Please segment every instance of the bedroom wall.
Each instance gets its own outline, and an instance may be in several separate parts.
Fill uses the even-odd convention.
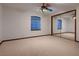
[[[60,16],[62,17],[58,16],[56,17],[54,17],[53,20],[53,28],[54,26],[53,31],[54,33],[67,32],[75,32],[74,28],[75,26],[74,27],[75,23],[75,22],[72,18],[72,16]],[[57,23],[56,23],[58,19],[61,19],[62,21],[62,30],[61,31],[57,29]]]
[[[67,20],[67,26],[66,24],[67,28],[67,32],[75,32],[75,21],[72,17],[68,19]]]
[[[35,36],[42,35],[50,34],[50,30],[51,32],[50,28],[51,30],[50,25],[51,23],[50,22],[51,18],[50,20],[50,16],[41,14],[40,12],[36,12],[35,10],[31,9],[25,11],[14,8],[8,7],[3,7],[3,25],[2,23],[3,27],[3,32],[2,36],[3,34],[3,39],[6,40],[7,39],[11,39],[25,37]],[[40,16],[41,18],[41,30],[39,31],[31,31],[31,16]]]
[[[76,40],[79,41],[79,7],[77,7],[76,12]]]
[[[0,41],[2,41],[2,5],[0,3]]]

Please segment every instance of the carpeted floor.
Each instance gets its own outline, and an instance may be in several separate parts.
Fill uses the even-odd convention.
[[[55,34],[55,36],[63,37],[64,38],[72,40],[75,40],[75,33],[64,33],[60,34]]]
[[[77,42],[75,42],[71,40],[66,40],[66,39],[53,36],[42,36],[44,37],[40,37],[25,39],[12,41],[4,42],[0,47],[0,55],[5,56],[28,56],[26,55],[31,56],[63,56],[66,55],[64,56],[75,55],[75,56],[79,55],[79,43]]]

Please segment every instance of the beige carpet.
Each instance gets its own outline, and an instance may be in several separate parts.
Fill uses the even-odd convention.
[[[60,34],[55,34],[55,36],[59,36],[67,39],[74,40],[75,40],[75,33],[64,33]]]
[[[79,43],[75,42],[71,40],[67,40],[65,39],[52,36],[42,36],[44,37],[39,37],[27,39],[19,40],[4,42],[0,47],[0,55],[4,55],[2,56],[6,55],[9,56],[28,56],[26,55],[33,56],[49,56],[47,55],[52,56],[54,56],[67,55],[65,56],[70,55],[79,55]]]

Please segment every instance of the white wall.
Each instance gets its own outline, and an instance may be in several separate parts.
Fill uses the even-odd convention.
[[[67,26],[66,24],[67,28],[66,27],[67,31],[68,32],[75,32],[75,21],[71,16],[67,21]]]
[[[75,23],[75,21],[76,20],[72,19],[72,16],[68,16],[64,15],[66,16],[58,16],[53,18],[53,28],[54,26],[53,31],[55,33],[60,33],[60,30],[58,30],[56,25],[58,24],[56,23],[58,19],[61,19],[62,21],[62,28],[61,32],[75,32],[74,28],[75,26],[74,27]]]
[[[79,6],[76,11],[76,40],[79,41]]]
[[[14,8],[4,7],[3,8],[3,25],[2,23],[3,27],[3,35],[2,33],[4,41],[6,39],[11,39],[23,37],[35,36],[39,35],[43,35],[50,34],[50,30],[51,32],[50,27],[50,17],[48,16],[43,15],[39,12],[34,12],[36,11],[32,9],[24,11],[15,9]],[[31,16],[40,16],[41,18],[41,31],[31,31]]]
[[[2,6],[0,4],[0,42],[2,39]]]

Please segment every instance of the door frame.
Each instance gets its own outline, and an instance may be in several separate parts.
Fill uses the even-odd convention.
[[[76,9],[75,9],[73,10],[72,10],[61,13],[51,16],[51,35],[53,35],[53,17],[58,16],[64,14],[75,11],[75,18],[76,16]],[[77,33],[76,28],[77,30],[76,23],[77,25],[76,20],[77,19],[74,20],[75,22],[74,26],[75,25],[74,29],[75,31],[75,40],[73,41],[77,42],[76,37],[76,31]]]

